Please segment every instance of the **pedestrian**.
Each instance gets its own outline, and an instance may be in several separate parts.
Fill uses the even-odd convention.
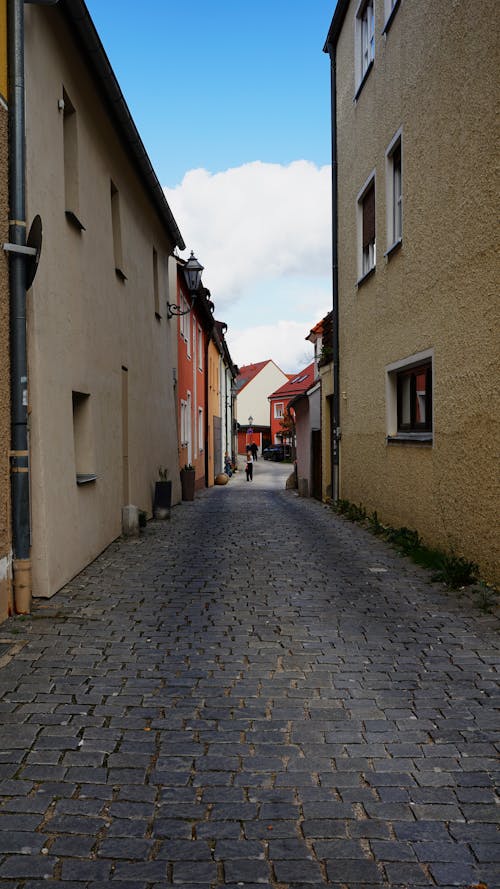
[[[250,448],[247,448],[246,455],[246,464],[245,468],[246,476],[247,481],[253,480],[253,457]]]
[[[257,461],[258,457],[258,448],[255,442],[252,442],[250,446],[252,454],[253,460],[255,462]]]

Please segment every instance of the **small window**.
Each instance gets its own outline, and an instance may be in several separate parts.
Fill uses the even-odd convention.
[[[357,75],[358,93],[361,88],[374,60],[375,54],[375,31],[374,4],[373,0],[363,0],[358,8],[355,21],[355,37],[356,45],[355,49]]]
[[[76,483],[79,485],[95,481],[97,477],[95,471],[90,403],[90,397],[88,393],[73,391],[72,398],[74,454]]]
[[[160,306],[159,285],[158,255],[157,251],[153,246],[152,259],[153,287],[154,303],[154,309],[156,317],[159,319],[161,318]]]
[[[406,370],[400,371],[397,375],[397,413],[398,419],[397,426],[398,432],[420,432],[432,430],[432,367],[429,361],[428,363]]]
[[[180,405],[180,430],[181,446],[186,446],[188,438],[188,431],[187,408],[187,401],[181,398]]]
[[[119,192],[115,185],[111,180],[110,187],[111,211],[113,246],[114,255],[115,271],[117,275],[123,282],[127,279],[123,269],[122,233],[121,228],[120,197]]]
[[[200,454],[204,449],[204,429],[203,412],[203,408],[199,406],[198,411],[198,444]]]
[[[388,253],[402,241],[403,215],[402,178],[402,143],[400,132],[394,139],[386,153],[386,177],[387,223]]]
[[[386,34],[389,30],[393,20],[396,12],[400,4],[400,0],[384,0],[384,6],[385,20],[384,27],[382,33]]]
[[[361,280],[376,268],[376,228],[375,205],[375,180],[373,176],[358,199],[359,250],[358,269],[359,280]]]
[[[274,415],[275,419],[282,419],[284,415],[284,403],[275,403],[274,408]]]
[[[425,352],[396,363],[387,368],[388,441],[414,441],[432,442],[433,430],[433,408],[432,399],[433,377],[433,363],[432,352]]]
[[[80,220],[79,181],[78,142],[78,128],[76,111],[66,91],[63,88],[63,138],[64,172],[65,208],[66,218],[80,231],[85,230]]]
[[[198,325],[198,368],[201,372],[203,369],[203,336],[202,329],[200,325]]]

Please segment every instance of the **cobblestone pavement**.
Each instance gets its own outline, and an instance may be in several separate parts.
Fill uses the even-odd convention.
[[[498,718],[494,708],[498,674],[498,621],[458,601],[377,538],[339,518],[321,504],[282,489],[287,467],[257,462],[253,484],[239,472],[226,487],[216,487],[173,509],[170,521],[150,523],[139,539],[119,540],[50,602],[38,602],[30,619],[13,618],[0,627],[0,889],[41,889],[62,884],[68,889],[132,889],[242,887],[246,889],[356,889],[500,886],[495,783]]]

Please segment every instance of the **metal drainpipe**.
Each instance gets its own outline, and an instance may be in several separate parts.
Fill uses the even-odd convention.
[[[328,43],[328,49],[331,66],[331,100],[332,152],[332,274],[333,310],[332,328],[333,338],[333,373],[334,377],[333,396],[333,409],[331,437],[332,447],[332,500],[338,500],[340,495],[339,484],[339,457],[341,433],[340,429],[339,350],[339,304],[338,281],[338,172],[337,149],[336,92],[336,64],[334,47]]]
[[[10,320],[11,342],[11,480],[12,515],[14,605],[16,613],[29,613],[31,609],[32,588],[30,550],[31,541],[30,522],[28,429],[28,395],[26,329],[26,257],[13,251],[10,255]],[[9,184],[10,206],[9,234],[10,242],[22,246],[26,244],[25,195],[25,112],[24,89],[24,0],[10,0],[8,7],[9,116]]]

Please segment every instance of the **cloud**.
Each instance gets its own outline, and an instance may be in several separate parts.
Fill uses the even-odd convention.
[[[313,345],[305,340],[310,328],[305,330],[304,324],[296,321],[281,321],[272,325],[261,324],[241,329],[230,327],[225,335],[234,361],[241,366],[271,358],[286,373],[293,373],[307,366],[313,359]]]
[[[189,250],[193,250],[205,268],[204,283],[210,290],[218,312],[241,298],[244,291],[256,288],[261,281],[299,276],[311,278],[328,276],[331,264],[331,172],[329,166],[318,167],[307,160],[298,160],[286,165],[265,163],[257,161],[214,174],[202,169],[188,171],[178,186],[164,191]]]

